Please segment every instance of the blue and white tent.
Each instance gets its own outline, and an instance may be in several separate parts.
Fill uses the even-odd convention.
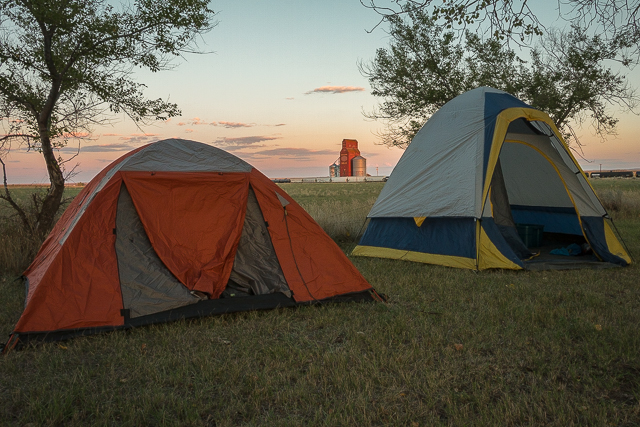
[[[370,222],[359,244],[353,251],[354,255],[391,258],[480,270],[492,268],[522,269],[533,268],[562,268],[586,265],[596,266],[602,262],[624,266],[632,261],[613,232],[607,213],[555,125],[546,113],[533,108],[508,93],[487,87],[482,87],[463,94],[450,101],[434,114],[416,135],[395,168],[369,214]],[[527,247],[516,227],[524,225],[544,231],[544,239],[534,245],[560,248],[570,243],[591,249],[591,255],[580,257],[551,256],[538,248]]]

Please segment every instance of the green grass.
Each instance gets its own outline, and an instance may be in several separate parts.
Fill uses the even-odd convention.
[[[490,271],[480,273],[400,261],[352,257],[352,261],[377,290],[390,296],[388,303],[337,304],[236,314],[172,323],[30,347],[0,358],[0,425],[208,425],[339,426],[369,425],[390,426],[475,425],[640,426],[640,293],[638,265],[610,270],[524,272]],[[328,206],[333,217],[343,218],[340,206],[365,206],[379,189],[362,184],[331,187],[321,184],[289,184],[282,187],[311,211],[315,204]],[[23,287],[6,275],[0,279],[0,334],[7,335],[19,317],[23,301]],[[637,213],[618,219],[618,226],[633,253],[640,254],[640,219]],[[638,196],[640,188],[623,188]]]

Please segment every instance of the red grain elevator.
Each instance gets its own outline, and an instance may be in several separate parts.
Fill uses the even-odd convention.
[[[342,149],[340,153],[340,176],[343,177],[353,176],[352,163],[352,159],[358,156],[360,156],[360,152],[358,148],[358,141],[354,139],[343,139],[342,144]]]

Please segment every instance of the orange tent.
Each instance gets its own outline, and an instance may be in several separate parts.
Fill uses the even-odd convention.
[[[144,146],[125,155],[108,166],[86,186],[67,209],[25,273],[28,290],[25,309],[14,330],[8,346],[35,340],[49,341],[177,319],[247,310],[289,306],[317,301],[348,300],[371,300],[377,298],[374,290],[337,246],[308,214],[280,188],[246,162],[220,149],[193,141],[169,139]]]

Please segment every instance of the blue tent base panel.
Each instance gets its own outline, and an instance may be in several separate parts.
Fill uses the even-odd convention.
[[[419,227],[413,218],[395,218],[372,218],[359,244],[363,246],[370,246],[447,256],[470,258],[475,258],[476,249],[475,242],[475,221],[471,218],[427,218]]]
[[[481,263],[476,263],[476,221],[472,218],[427,218],[421,222],[414,218],[372,218],[358,246],[353,253],[357,255],[397,259],[471,269],[484,268]],[[504,238],[492,218],[483,218],[480,224],[495,251],[498,251],[506,262],[503,268],[535,270],[600,269],[628,265],[625,260],[611,253],[607,244],[603,219],[597,218],[582,217],[587,239],[582,235],[559,233],[544,233],[539,246],[528,248],[536,256],[519,259]],[[562,249],[574,244],[582,246],[586,243],[592,246],[592,250],[584,254],[568,256],[550,253],[555,249]]]

